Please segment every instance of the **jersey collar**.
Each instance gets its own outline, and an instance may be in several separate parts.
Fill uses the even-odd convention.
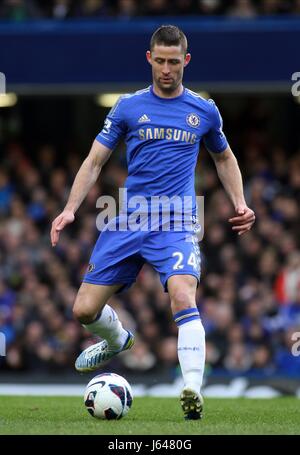
[[[186,90],[184,86],[182,92],[179,96],[170,98],[166,98],[158,96],[154,91],[153,86],[152,84],[150,87],[150,91],[153,96],[158,99],[162,101],[169,102],[173,101],[178,100],[184,97]]]

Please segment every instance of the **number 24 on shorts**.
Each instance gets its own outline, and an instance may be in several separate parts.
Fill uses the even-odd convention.
[[[184,268],[183,259],[184,261],[184,256],[181,252],[177,251],[172,254],[173,257],[177,258],[177,260],[173,267],[173,270],[179,270]],[[196,257],[196,253],[192,252],[189,257],[187,264],[191,266],[196,270],[197,270],[199,266],[199,262]]]

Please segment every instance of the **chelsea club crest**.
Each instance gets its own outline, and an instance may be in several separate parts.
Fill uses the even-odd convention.
[[[195,128],[199,126],[200,122],[200,118],[197,114],[193,113],[191,113],[187,115],[186,120],[188,125]]]

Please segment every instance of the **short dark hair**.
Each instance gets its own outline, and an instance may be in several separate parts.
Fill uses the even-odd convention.
[[[184,54],[186,54],[188,45],[186,36],[177,26],[171,25],[162,25],[154,32],[151,38],[150,45],[150,50],[152,51],[155,45],[176,46],[181,45],[183,50]]]

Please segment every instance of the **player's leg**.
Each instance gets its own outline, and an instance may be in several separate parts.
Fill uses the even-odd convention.
[[[76,369],[82,372],[94,370],[100,367],[102,363],[121,351],[130,348],[133,344],[133,335],[128,331],[124,329],[115,312],[106,303],[113,294],[131,286],[143,264],[143,260],[138,254],[140,244],[139,233],[124,231],[111,231],[107,229],[102,232],[98,239],[91,256],[89,266],[85,275],[74,306],[74,315],[88,330],[104,339],[103,341],[88,348],[77,358],[75,365]]]
[[[113,349],[117,349],[123,346],[126,340],[128,333],[122,326],[115,311],[106,303],[113,294],[120,290],[123,285],[122,284],[110,285],[96,285],[88,283],[82,283],[76,298],[73,309],[73,316],[90,332],[99,336],[107,341],[109,346]]]
[[[171,275],[167,282],[168,290],[170,297],[173,316],[178,328],[178,357],[184,381],[184,388],[181,394],[181,402],[184,413],[187,419],[198,419],[202,417],[203,400],[200,391],[202,386],[205,363],[205,333],[200,318],[195,299],[197,284],[197,278],[191,275],[180,275]]]
[[[81,353],[77,359],[75,365],[77,370],[83,372],[92,371],[98,368],[104,361],[108,360],[114,355],[121,351],[128,349],[133,345],[134,339],[130,331],[124,329],[115,311],[106,303],[110,297],[124,286],[123,284],[109,285],[96,285],[88,283],[82,283],[77,295],[73,309],[74,317],[90,332],[102,338],[102,341],[91,346]]]
[[[182,397],[182,407],[187,418],[194,419],[201,417],[203,401],[200,392],[203,378],[205,357],[205,335],[195,300],[197,284],[200,278],[200,252],[196,236],[181,232],[171,231],[151,232],[144,242],[142,252],[144,258],[159,272],[161,281],[165,289],[170,295],[173,316],[178,328],[178,356],[183,376],[185,386]]]

